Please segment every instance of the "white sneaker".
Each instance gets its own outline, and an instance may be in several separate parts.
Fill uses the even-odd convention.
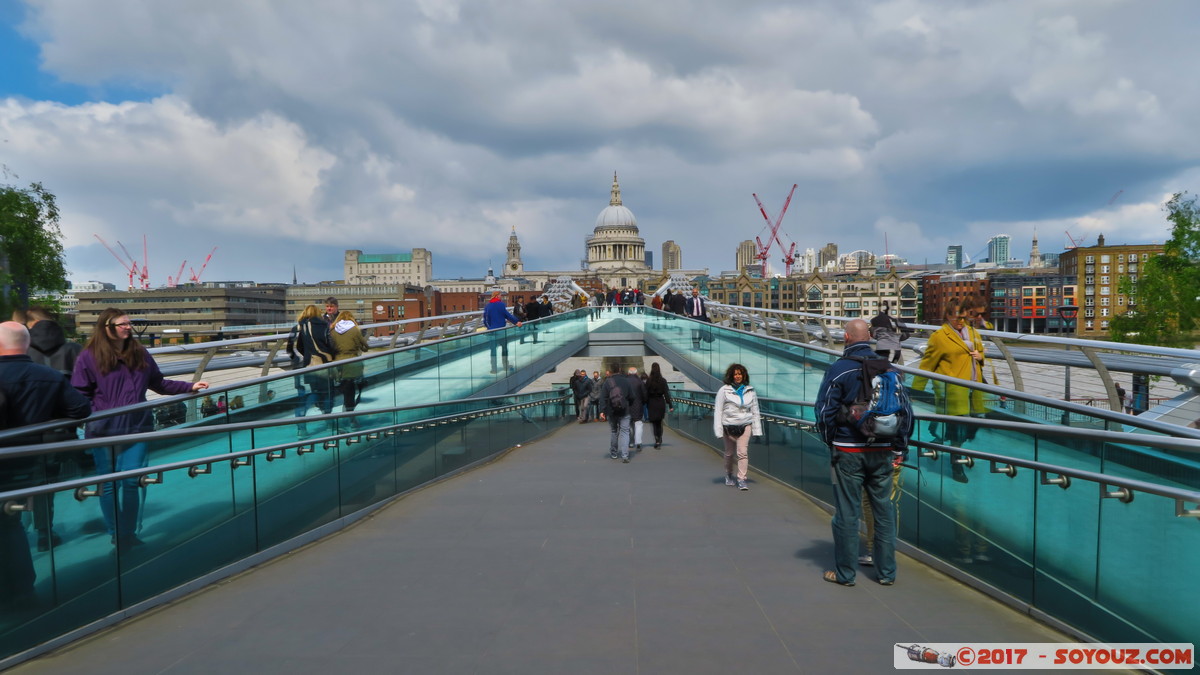
[[[859,555],[858,562],[860,566],[873,566],[873,556],[870,554]]]

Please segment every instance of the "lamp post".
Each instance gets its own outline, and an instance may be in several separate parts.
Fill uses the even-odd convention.
[[[1060,317],[1065,323],[1071,337],[1074,337],[1073,323],[1078,314],[1079,307],[1075,305],[1063,305],[1056,308]],[[1071,397],[1071,373],[1069,365],[1065,364],[1065,386],[1064,399],[1069,402]],[[1070,351],[1070,345],[1065,345],[1066,350]]]

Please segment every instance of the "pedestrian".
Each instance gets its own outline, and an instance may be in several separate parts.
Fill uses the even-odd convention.
[[[911,408],[904,397],[904,412],[896,435],[886,439],[865,436],[848,412],[851,406],[869,397],[871,392],[864,392],[863,360],[883,361],[887,370],[887,361],[872,351],[870,325],[862,319],[854,319],[845,324],[845,348],[843,356],[830,365],[819,388],[814,409],[819,432],[830,449],[835,512],[832,522],[835,568],[823,572],[823,580],[852,587],[856,580],[862,493],[865,487],[870,500],[874,522],[874,559],[878,583],[892,586],[896,577],[895,548],[895,506],[889,497],[895,460],[902,460],[907,451],[912,417]]]
[[[577,420],[581,424],[589,421],[589,400],[595,383],[588,377],[587,371],[582,369],[577,371],[573,382],[571,386],[574,394]]]
[[[714,403],[714,434],[724,441],[725,485],[737,486],[739,490],[747,491],[748,447],[751,436],[761,436],[763,432],[757,396],[745,367],[739,363],[733,363],[726,369],[723,386],[718,389]]]
[[[978,303],[969,297],[948,305],[945,312],[945,324],[930,336],[919,368],[961,380],[979,383],[985,382],[986,363],[982,338],[974,326]],[[976,518],[973,523],[969,503],[972,497],[968,493],[943,489],[943,507],[949,511],[954,528],[956,554],[951,560],[961,564],[986,563],[991,561],[985,521]],[[933,386],[936,413],[949,416],[984,416],[988,411],[985,393],[977,389],[935,380]],[[977,429],[974,425],[951,423],[935,423],[931,426],[932,442],[960,448],[975,438]],[[964,464],[959,461],[962,455],[947,452],[952,481],[965,484],[970,482]],[[911,387],[917,391],[925,390],[928,378],[916,376]]]
[[[0,322],[0,430],[12,429],[64,418],[83,419],[91,413],[91,405],[56,369],[34,362],[29,355],[30,333],[20,322]],[[0,509],[0,610],[20,610],[34,604],[36,574],[21,513]],[[57,481],[57,474],[52,481],[46,470],[54,458],[52,454],[20,457],[0,461],[0,490],[15,490],[43,485]],[[33,516],[39,552],[46,552],[62,541],[53,530],[53,495],[41,495],[33,498]],[[33,445],[64,440],[59,429],[6,439],[0,445],[7,446]]]
[[[681,289],[670,296],[666,303],[667,310],[677,315],[682,316],[686,314],[686,299]]]
[[[645,406],[646,396],[645,385],[636,367],[630,366],[627,371],[626,377],[628,381],[632,400],[630,407],[630,423],[632,432],[628,444],[638,452],[642,451],[642,442],[645,413]]]
[[[145,402],[147,389],[166,396],[201,391],[209,387],[206,381],[189,382],[165,379],[152,356],[134,337],[130,318],[118,308],[107,308],[99,314],[94,331],[77,359],[70,383],[91,401],[92,409],[97,412]],[[141,524],[141,506],[145,491],[136,477],[119,480],[116,490],[110,481],[101,485],[100,507],[109,534],[120,551],[142,543],[137,534]],[[102,475],[147,467],[148,442],[100,446],[93,448],[97,472]],[[152,410],[146,409],[104,418],[86,424],[85,438],[99,438],[154,431]]]
[[[26,310],[24,320],[30,339],[28,355],[32,362],[50,367],[60,373],[68,384],[82,345],[76,341],[67,340],[63,329],[46,308],[34,306]],[[93,470],[91,454],[83,450],[70,453],[55,453],[45,456],[43,464],[46,483],[58,482],[66,467],[68,455],[74,458],[84,470]],[[52,534],[54,500],[46,497],[35,499],[34,521],[38,534],[40,551],[48,550],[42,546]],[[75,430],[71,428],[48,432],[43,437],[43,442],[54,442],[77,439]]]
[[[944,313],[944,324],[930,336],[918,369],[973,382],[984,383],[984,349],[981,336],[971,324],[974,309],[972,301],[966,299],[948,303]],[[936,413],[954,416],[982,415],[987,412],[984,392],[934,379],[933,386]],[[931,428],[933,442],[959,447],[975,437],[975,427],[970,425],[935,423]],[[961,455],[951,454],[952,479],[961,483],[967,483],[969,479],[962,464],[954,461]],[[916,376],[911,387],[917,391],[924,391],[929,381],[927,377]]]
[[[336,318],[331,335],[334,362],[353,359],[368,351],[369,346],[351,312],[342,310]],[[337,374],[343,399],[343,409],[348,412],[355,410],[360,396],[364,374],[364,366],[362,361],[356,361],[341,366]]]
[[[673,404],[668,383],[662,375],[659,362],[654,362],[646,384],[647,404],[647,419],[652,423],[654,440],[654,449],[661,448],[663,436],[663,421],[668,410],[673,411]]]
[[[889,303],[884,301],[878,314],[872,318],[870,323],[872,335],[876,343],[874,351],[885,359],[890,358],[892,363],[899,363],[901,356],[901,331],[897,321],[889,314]]]
[[[67,340],[63,328],[54,319],[48,311],[40,307],[31,307],[26,312],[26,326],[29,331],[31,343],[28,354],[33,362],[48,366],[60,372],[65,379],[69,379],[82,346],[77,342]]]
[[[601,410],[600,419],[609,421],[610,427],[610,438],[609,455],[611,459],[616,459],[619,455],[623,463],[629,463],[630,413],[632,398],[628,379],[607,369],[600,400]]]
[[[334,350],[329,337],[330,329],[315,305],[308,305],[300,312],[287,344],[287,351],[293,360],[293,368],[300,369],[332,362]],[[295,412],[297,417],[305,417],[308,408],[314,405],[324,414],[332,413],[332,384],[329,368],[312,372],[306,372],[297,379],[297,399]],[[300,423],[297,429],[298,436],[305,437],[309,434],[305,423]]]
[[[593,371],[592,378],[592,386],[589,398],[590,419],[600,421],[600,406],[599,402],[602,384],[599,371]]]
[[[337,316],[339,313],[339,302],[336,297],[330,296],[325,301],[325,312],[322,318],[328,326],[332,326],[335,321]]]

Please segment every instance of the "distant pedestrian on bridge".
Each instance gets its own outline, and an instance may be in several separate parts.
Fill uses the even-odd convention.
[[[630,413],[633,402],[633,396],[628,379],[618,371],[606,370],[606,375],[604,380],[600,397],[601,411],[600,419],[609,421],[610,427],[610,443],[609,454],[611,459],[615,459],[619,456],[625,464],[630,461],[629,445],[630,437]]]
[[[589,419],[589,400],[595,384],[588,376],[586,370],[580,369],[576,373],[571,384],[575,400],[577,419],[579,423],[586,423]]]
[[[901,329],[896,319],[890,315],[888,302],[884,301],[878,314],[872,318],[870,323],[872,336],[876,343],[874,351],[885,359],[890,359],[893,364],[900,361],[902,349],[901,345],[902,335]]]
[[[91,401],[94,412],[146,402],[147,389],[163,395],[180,394],[208,389],[207,381],[188,382],[165,379],[152,356],[134,337],[131,319],[119,309],[107,308],[100,313],[93,333],[77,359],[70,383]],[[136,477],[119,480],[119,490],[110,482],[102,483],[100,501],[101,511],[109,533],[119,550],[142,544],[136,535],[141,525],[141,506],[146,492]],[[104,474],[144,468],[148,461],[148,443],[138,443],[100,446],[93,449],[97,473]],[[85,436],[89,439],[155,431],[151,408],[146,409],[92,421],[86,425]]]
[[[670,393],[669,385],[661,373],[661,368],[659,362],[654,362],[651,367],[651,371],[646,384],[647,406],[647,420],[652,424],[654,440],[654,448],[660,448],[663,440],[663,421],[668,410],[673,411],[673,400]]]
[[[502,290],[494,287],[491,292],[491,299],[484,305],[483,316],[484,327],[489,331],[498,331],[504,328],[510,323],[520,328],[523,322],[510,312],[502,298]],[[503,335],[495,334],[490,337],[490,358],[491,366],[490,371],[493,375],[498,372],[497,357],[497,341],[500,344],[503,366],[506,373],[510,366],[508,360],[508,337]]]
[[[331,341],[334,352],[334,361],[341,361],[355,358],[367,352],[369,346],[351,312],[341,310],[331,332]],[[343,407],[346,412],[355,410],[359,399],[364,375],[364,365],[362,361],[342,365],[337,374],[343,398]]]
[[[332,362],[334,350],[330,340],[330,328],[315,305],[309,305],[297,316],[297,323],[289,336],[287,351],[292,358],[293,369],[301,369]],[[324,415],[332,412],[332,374],[328,368],[318,371],[304,374],[296,379],[297,398],[296,405],[296,417],[304,417],[309,407],[315,404]],[[307,436],[307,426],[302,422],[298,427],[298,435]]]

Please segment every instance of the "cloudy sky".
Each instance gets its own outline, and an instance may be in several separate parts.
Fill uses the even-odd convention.
[[[1110,243],[1163,241],[1169,232],[1160,206],[1173,191],[1200,191],[1200,92],[1193,71],[1200,58],[1200,3],[1189,0],[852,0],[768,1],[374,0],[105,0],[0,0],[0,159],[14,184],[39,181],[59,197],[71,279],[121,282],[124,272],[93,235],[140,253],[143,234],[149,239],[151,282],[162,285],[184,262],[195,268],[217,247],[204,279],[290,280],[294,264],[301,281],[339,279],[345,248],[385,253],[430,248],[436,277],[481,276],[490,262],[500,267],[509,233],[515,226],[529,269],[576,269],[597,215],[607,204],[614,170],[656,263],[663,240],[679,242],[685,266],[729,270],[737,242],[762,234],[765,223],[750,195],[757,193],[774,216],[794,182],[799,185],[782,229],[800,250],[836,241],[842,250],[885,248],[914,262],[939,262],[953,243],[975,257],[994,233],[1014,236],[1013,255],[1025,258],[1036,227],[1043,251],[1060,251],[1070,234],[1091,244],[1101,232]]]

